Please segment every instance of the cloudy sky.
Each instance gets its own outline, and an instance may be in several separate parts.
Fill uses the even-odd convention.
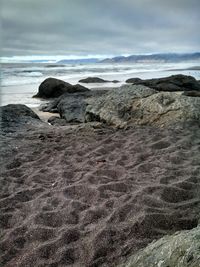
[[[144,53],[169,52],[189,52],[200,51],[200,36],[199,32],[200,26],[200,0],[1,0],[2,34],[3,39],[2,56],[39,55],[70,55],[78,57],[83,57],[93,55],[120,55]]]

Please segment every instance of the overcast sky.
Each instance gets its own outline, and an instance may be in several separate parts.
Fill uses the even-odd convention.
[[[73,55],[77,56],[98,55],[117,55],[141,53],[172,52],[189,52],[200,51],[200,0],[1,0],[2,32],[3,41],[2,52],[2,56],[25,55]]]

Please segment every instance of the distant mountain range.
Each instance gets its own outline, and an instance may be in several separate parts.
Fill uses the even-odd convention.
[[[64,59],[56,62],[56,63],[63,64],[79,64],[84,63],[82,64],[91,63],[96,63],[100,61],[98,58],[89,58],[85,59]]]
[[[100,63],[141,63],[146,62],[144,63],[159,62],[175,62],[196,61],[200,61],[200,52],[195,52],[197,53],[187,53],[181,54],[175,53],[161,54],[163,53],[158,54],[142,55],[133,55],[125,57],[126,56],[121,56],[110,58],[105,59],[100,61]]]

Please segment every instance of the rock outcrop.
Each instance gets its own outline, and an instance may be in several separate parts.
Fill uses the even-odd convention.
[[[94,97],[87,100],[88,104],[86,110],[86,121],[92,121],[96,120],[105,122],[116,127],[122,128],[128,125],[151,125],[161,127],[167,126],[176,123],[190,121],[196,121],[200,122],[200,97],[190,97],[173,92],[158,92],[142,85],[133,85],[129,86],[124,86],[110,91],[106,94],[98,98]]]
[[[43,123],[37,115],[31,109],[24,105],[18,104],[11,104],[4,106],[0,107],[0,130],[3,132],[13,132],[22,127],[26,125],[27,126],[33,126],[43,124]]]
[[[191,230],[177,232],[170,236],[165,236],[157,241],[152,243],[148,245],[145,249],[141,250],[129,259],[126,264],[120,266],[123,267],[168,267],[166,266],[173,267],[195,267],[200,266],[200,254],[199,250],[200,244],[200,226],[199,226]]]
[[[39,87],[38,92],[34,97],[43,98],[47,99],[48,98],[53,98],[58,97],[65,93],[71,93],[84,92],[89,91],[89,89],[83,86],[78,84],[76,85],[72,85],[64,81],[58,79],[52,78],[48,78],[42,82]]]
[[[149,79],[143,80],[139,78],[131,78],[125,81],[127,82],[125,83],[141,84],[149,87],[154,89],[158,91],[167,91],[171,92],[178,91],[190,91],[199,90],[200,92],[200,85],[197,80],[193,77],[179,74],[180,75],[173,75],[168,77],[162,78]]]
[[[107,90],[89,90],[63,94],[58,98],[42,107],[42,111],[55,112],[59,112],[61,119],[63,119],[69,123],[79,123],[95,121],[105,122],[107,124],[119,128],[123,128],[127,126],[140,125],[150,125],[160,127],[174,125],[175,123],[196,122],[200,123],[200,99],[199,95],[200,91],[194,89],[196,85],[194,78],[181,75],[171,76],[172,80],[175,81],[171,87],[168,87],[169,91],[175,87],[180,87],[177,91],[181,90],[184,93],[178,92],[170,92],[157,90],[143,85],[125,85],[118,88],[114,88]],[[164,83],[156,83],[152,78],[152,84],[156,84],[156,89]],[[169,77],[160,79],[158,80],[166,81],[170,78]],[[135,83],[140,82],[136,78]]]
[[[77,123],[81,123],[85,122],[85,116],[86,108],[87,104],[86,99],[91,97],[94,96],[99,97],[107,92],[107,90],[94,90],[92,91],[87,91],[78,93],[68,94],[64,94],[57,98],[51,102],[41,106],[41,110],[45,112],[51,112],[53,113],[58,112],[62,120],[63,118],[66,122],[71,123],[75,122]],[[64,122],[57,119],[54,120],[49,122],[52,124],[55,122],[64,125]]]
[[[89,77],[79,80],[79,82],[84,83],[103,83],[110,82],[117,83],[120,81],[116,80],[110,81],[102,79],[103,78],[95,77]]]

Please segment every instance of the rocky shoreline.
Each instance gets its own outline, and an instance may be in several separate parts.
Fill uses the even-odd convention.
[[[200,84],[192,76],[176,75],[166,78],[146,80],[134,79],[127,81],[127,85],[112,89],[90,90],[80,85],[73,86],[63,81],[51,78],[47,79],[40,85],[37,96],[48,100],[47,104],[41,106],[41,111],[53,113],[47,123],[39,118],[32,110],[23,105],[9,105],[0,107],[1,119],[1,140],[0,219],[1,232],[0,251],[0,266],[35,266],[98,266],[157,267],[174,266],[195,267],[200,265],[200,260],[196,252],[199,243],[200,175],[199,159],[200,155]],[[177,241],[180,245],[177,250]]]

